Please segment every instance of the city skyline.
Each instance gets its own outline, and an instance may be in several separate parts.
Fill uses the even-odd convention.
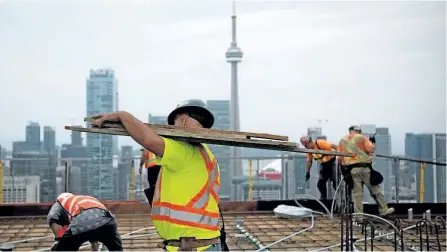
[[[63,191],[65,166],[63,161],[59,166],[54,161],[61,159],[65,161],[72,158],[85,158],[85,160],[71,160],[70,191],[79,192],[88,191],[89,165],[97,163],[94,159],[88,158],[87,147],[79,144],[82,140],[82,135],[77,132],[73,133],[71,143],[63,145],[59,156],[57,150],[46,152],[43,146],[54,146],[54,132],[51,127],[44,126],[42,132],[39,123],[33,122],[26,126],[26,142],[16,142],[16,148],[11,160],[5,163],[5,180],[8,184],[3,199],[7,201],[31,202],[51,199],[52,194]],[[399,161],[397,168],[391,164],[390,159],[373,158],[373,166],[384,175],[384,181],[381,185],[388,202],[394,201],[397,193],[395,185],[399,183],[400,199],[418,202],[442,202],[445,198],[445,166],[439,166],[427,164],[425,168],[425,200],[419,190],[419,164],[406,161]],[[280,185],[279,189],[283,190],[282,199],[289,199],[297,192],[295,186],[301,186],[304,180],[306,155],[295,155],[293,159],[288,158],[288,152],[281,156],[278,151],[275,159],[267,155],[265,160],[254,158],[254,171],[261,171],[259,176],[254,175],[254,185],[258,183],[258,179],[270,181],[262,181],[267,191],[270,185]],[[108,170],[113,180],[113,189],[110,196],[100,192],[101,198],[120,200],[131,199],[130,188],[131,183],[130,178],[132,163],[128,158],[133,157],[134,161],[139,159],[140,155],[135,155],[135,151],[139,153],[139,148],[133,152],[132,146],[121,146],[121,155],[108,165]],[[428,134],[406,133],[406,156],[430,160],[445,161],[446,155],[445,148],[446,134]],[[234,182],[239,183],[243,187],[248,185],[248,168],[244,167],[244,176],[229,176],[228,163],[226,159],[230,153],[228,146],[217,146],[209,145],[218,160],[221,171],[221,187],[220,196],[222,201],[240,199],[240,193],[246,193],[238,186],[234,187]],[[207,104],[216,118],[216,128],[224,129],[229,127],[229,100],[208,100]],[[388,155],[390,147],[388,129],[374,125],[360,125],[365,135],[370,136],[372,132],[377,132],[376,138],[377,144],[377,153]],[[25,187],[26,193],[18,192],[11,196],[11,191],[15,191],[13,183],[11,187],[10,175],[13,170],[19,184],[24,179],[38,175],[32,187]],[[310,184],[304,188],[304,192],[319,198],[319,193],[316,189],[315,180],[318,176],[317,168],[312,169]],[[310,127],[307,132],[315,139],[326,139],[320,128]],[[278,171],[279,177],[267,177],[262,172],[266,167]],[[276,192],[269,196],[260,192],[261,198],[275,200],[279,197]],[[57,186],[48,191],[48,181],[54,181]],[[373,202],[366,192],[364,202]],[[163,124],[165,118],[160,115],[158,123]],[[261,150],[254,150],[257,157],[261,156]],[[399,182],[395,181],[396,171],[400,177]],[[45,141],[39,142],[43,131]],[[142,194],[136,193],[134,197],[139,198]],[[30,152],[25,149],[38,148]],[[36,183],[42,187],[34,189]],[[42,160],[32,161],[34,157]],[[57,155],[51,157],[50,152]],[[242,199],[248,199],[246,194]],[[243,166],[248,164],[246,159]],[[313,163],[318,166],[318,162]],[[56,173],[52,173],[53,168]]]
[[[395,143],[393,140],[394,136],[392,133],[388,133],[391,139],[391,155],[405,155],[405,141],[402,146],[397,147],[399,148],[394,147]],[[65,130],[61,132],[68,135],[69,137],[63,140],[59,140],[57,132],[55,135],[56,141],[56,146],[61,147],[66,144],[70,144],[72,140],[71,135],[73,131],[67,131]],[[164,122],[163,119],[167,120],[167,116],[157,114],[155,117],[152,113],[148,113],[148,118],[156,118],[151,122],[150,120],[146,121],[144,119],[140,119],[140,120],[151,123],[158,124],[167,124],[167,122]],[[404,139],[407,134],[433,135],[440,134],[446,134],[445,130],[444,132],[403,132]],[[138,144],[131,142],[119,140],[119,149],[124,146],[131,146],[134,148],[140,148]],[[322,135],[327,138],[327,140],[335,144],[336,145],[342,136],[346,135],[346,133],[341,134],[339,139],[335,138],[331,138],[324,134],[324,129],[325,128],[321,127],[322,131]],[[23,130],[31,123],[36,123],[42,126],[54,128],[50,125],[42,124],[38,121],[29,120],[27,124],[23,125]],[[87,144],[86,139],[87,133],[81,132],[77,132],[82,135],[82,143],[84,147]],[[10,147],[7,145],[0,145],[0,147],[4,148],[9,151],[13,150],[11,141]],[[20,139],[13,140],[13,142],[19,142],[25,139],[25,137],[18,138]],[[209,101],[225,101],[229,102],[229,100],[206,100]],[[394,150],[402,148],[402,152],[397,152]],[[362,126],[366,125],[371,126],[376,124],[362,124]],[[119,139],[126,139],[126,137],[118,136]],[[386,127],[379,127],[382,128],[387,128],[391,132],[393,130]],[[44,132],[42,132],[40,137],[44,137]],[[312,126],[314,127],[308,127],[314,129],[319,127]],[[304,135],[308,134],[310,132],[306,132]],[[300,141],[296,140],[294,141],[298,143]],[[370,133],[366,134],[370,136]],[[26,134],[23,135],[26,136]]]
[[[244,49],[244,63],[240,67],[240,106],[241,130],[288,135],[295,142],[305,133],[308,126],[318,126],[317,118],[328,119],[321,128],[330,141],[336,141],[345,134],[350,124],[377,124],[390,129],[393,153],[404,154],[405,132],[444,133],[446,128],[445,89],[445,2],[439,2],[368,2],[256,3],[240,2],[238,6],[239,42]],[[228,65],[222,58],[222,52],[228,47],[229,13],[232,1],[195,4],[175,3],[154,3],[137,5],[90,3],[32,3],[8,2],[0,4],[1,25],[0,32],[9,38],[0,45],[0,83],[3,95],[0,103],[1,109],[0,115],[8,120],[0,134],[0,144],[11,150],[12,141],[23,139],[23,126],[31,120],[55,127],[57,145],[69,142],[70,133],[62,128],[66,125],[82,125],[85,114],[85,72],[91,67],[113,67],[120,78],[120,109],[131,112],[143,121],[149,113],[166,116],[179,102],[191,98],[206,100],[230,99]],[[130,138],[120,138],[120,145],[135,145]],[[182,10],[174,17],[168,13],[174,5]],[[33,38],[33,43],[21,44],[19,51],[16,43]],[[62,28],[55,20],[62,18],[68,22]],[[346,98],[341,95],[346,90],[353,94]],[[108,9],[106,14],[99,10]]]

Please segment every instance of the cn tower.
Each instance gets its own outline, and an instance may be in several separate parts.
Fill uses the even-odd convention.
[[[230,124],[231,130],[236,131],[240,131],[239,112],[238,85],[238,65],[242,60],[243,54],[241,50],[237,45],[236,30],[236,7],[235,0],[233,0],[233,13],[231,17],[232,21],[232,40],[229,48],[226,53],[226,61],[230,63],[231,67],[231,84],[230,117]],[[231,172],[230,170],[231,177],[243,175],[242,166],[242,159],[233,159],[231,163]],[[237,147],[231,147],[231,151],[232,157],[241,157],[241,148]]]

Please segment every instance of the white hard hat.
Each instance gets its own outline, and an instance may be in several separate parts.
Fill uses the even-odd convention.
[[[70,197],[74,195],[72,193],[64,192],[65,193],[61,193],[57,198],[57,202],[58,200],[62,205],[64,201]]]

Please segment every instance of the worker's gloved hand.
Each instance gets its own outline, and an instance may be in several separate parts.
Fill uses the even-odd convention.
[[[374,136],[372,137],[370,137],[369,139],[374,145],[376,142],[376,140]]]
[[[310,172],[307,172],[306,175],[306,180],[307,182],[310,178]]]

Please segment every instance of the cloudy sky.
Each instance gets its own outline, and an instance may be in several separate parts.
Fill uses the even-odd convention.
[[[330,139],[338,141],[350,124],[374,124],[390,128],[393,140],[393,151],[400,153],[404,150],[404,132],[446,132],[446,8],[444,2],[346,2],[254,1],[238,1],[238,40],[244,54],[239,77],[241,129],[246,131],[267,132],[289,135],[296,142],[309,126],[318,126],[318,119],[328,120],[320,124]],[[230,99],[230,67],[223,57],[230,43],[231,15],[231,0],[182,1],[0,1],[0,114],[2,121],[0,144],[10,149],[11,142],[25,139],[25,126],[29,120],[56,127],[58,144],[69,141],[70,132],[63,130],[64,125],[81,124],[86,113],[86,80],[90,68],[112,67],[115,71],[119,82],[119,107],[146,121],[149,114],[166,115],[180,102],[188,98],[213,99]],[[127,138],[121,138],[120,144],[133,143]]]

